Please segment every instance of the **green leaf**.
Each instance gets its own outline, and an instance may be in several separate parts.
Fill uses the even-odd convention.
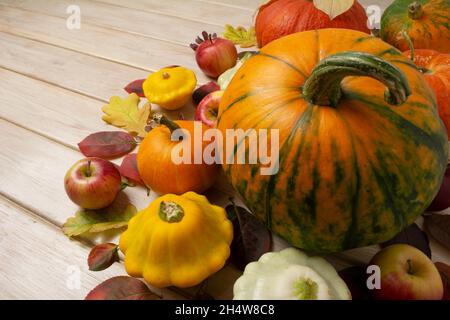
[[[126,204],[114,203],[113,205],[105,209],[97,210],[88,210],[82,209],[76,213],[74,217],[69,218],[63,226],[62,230],[67,236],[72,237],[80,235],[87,232],[92,233],[97,233],[112,229],[121,228],[127,226],[129,221],[138,212],[135,206],[131,204]]]
[[[353,5],[354,4],[354,0],[314,0],[314,4],[316,8],[325,13],[329,16],[331,20],[332,20],[338,16],[349,10]]]
[[[257,44],[255,28],[251,26],[247,31],[245,28],[240,26],[236,28],[230,25],[225,25],[224,37],[232,42],[237,45],[240,45],[241,48],[246,48],[258,45]]]

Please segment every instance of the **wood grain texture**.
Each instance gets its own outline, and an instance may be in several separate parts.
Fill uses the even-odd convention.
[[[0,292],[0,299],[83,299],[90,290],[103,281],[118,275],[124,275],[123,266],[117,262],[106,270],[101,272],[90,272],[86,263],[90,248],[76,241],[72,241],[67,238],[54,226],[49,224],[0,196],[0,283],[2,288]],[[178,299],[182,297],[166,290],[159,290],[154,288],[151,290],[167,299]]]
[[[135,0],[131,1],[125,0],[97,0],[100,2],[111,4],[122,7],[131,8],[143,11],[178,17],[188,20],[192,20],[200,22],[219,26],[223,26],[228,23],[232,23],[238,25],[248,26],[252,24],[252,13],[247,10],[237,10],[233,7],[221,5],[214,3],[202,2],[194,0],[166,0],[162,1],[158,0]]]
[[[79,0],[75,2],[79,7],[81,11],[81,21],[82,27],[86,24],[101,26],[106,27],[139,35],[183,45],[188,46],[202,30],[206,30],[211,33],[215,32],[219,34],[223,32],[224,26],[210,25],[192,20],[188,20],[173,16],[158,14],[124,7],[120,8],[116,6],[89,0]],[[65,19],[69,16],[66,11],[69,6],[75,3],[70,0],[0,0],[0,4],[58,17]]]
[[[41,14],[0,5],[0,31],[36,40],[108,60],[149,71],[155,71],[170,65],[181,65],[195,71],[200,82],[205,82],[209,80],[199,69],[194,58],[194,53],[188,45],[180,45],[119,31],[109,29],[87,24],[82,25],[81,30],[70,30],[66,28],[66,19]]]

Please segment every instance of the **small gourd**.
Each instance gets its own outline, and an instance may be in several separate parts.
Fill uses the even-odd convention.
[[[194,286],[200,283],[223,267],[230,254],[230,246],[233,236],[233,228],[223,208],[210,204],[206,198],[191,191],[180,196],[168,194],[157,199],[147,208],[139,213],[129,221],[128,229],[121,235],[119,247],[125,256],[125,267],[128,274],[134,277],[144,278],[150,285],[160,288],[171,286],[183,288]]]
[[[278,252],[272,252],[264,254],[257,262],[253,262],[247,265],[243,275],[234,283],[234,300],[351,300],[351,294],[346,284],[340,277],[332,265],[322,258],[318,257],[310,257],[298,250],[293,248],[289,248]]]

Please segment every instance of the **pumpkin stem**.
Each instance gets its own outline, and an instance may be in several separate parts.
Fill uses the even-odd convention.
[[[162,201],[160,204],[159,213],[159,217],[164,221],[170,223],[175,223],[179,222],[183,219],[184,215],[184,211],[182,207],[176,203],[172,201]]]
[[[415,57],[415,50],[414,45],[411,39],[406,31],[402,31],[402,35],[406,41],[409,47],[410,51],[410,58],[414,63]]]
[[[319,62],[312,72],[310,77],[306,81],[303,87],[303,95],[306,100],[316,105],[336,107],[338,104],[343,94],[341,87],[341,83],[344,78],[348,76],[361,76],[374,78],[386,85],[385,100],[392,105],[400,105],[404,103],[411,92],[406,76],[397,67],[378,57],[364,52],[351,52],[349,51],[336,54],[328,57]]]
[[[153,117],[153,121],[159,125],[163,125],[167,127],[168,127],[171,132],[172,133],[173,133],[177,130],[182,128],[181,127],[173,121],[161,114],[154,114]],[[182,140],[182,137],[179,138]]]
[[[424,14],[422,5],[417,1],[415,1],[408,6],[408,15],[411,19],[416,20],[422,18],[423,14]]]

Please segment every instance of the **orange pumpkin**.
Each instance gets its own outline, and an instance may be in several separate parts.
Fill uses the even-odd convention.
[[[220,170],[220,166],[213,164],[209,165],[204,162],[202,157],[201,163],[195,165],[194,130],[195,121],[172,121],[164,116],[157,115],[155,118],[161,125],[151,130],[142,142],[137,155],[137,160],[138,170],[143,181],[150,189],[160,194],[168,194],[168,193],[180,195],[190,191],[198,193],[202,193],[211,187],[215,181]],[[178,129],[184,129],[190,136],[190,158],[188,163],[175,163],[172,158],[172,152],[175,147],[179,145],[180,141],[172,141],[172,132]],[[204,149],[209,143],[204,141],[201,146],[202,154]],[[203,131],[210,129],[199,122],[196,123],[201,126]]]
[[[270,42],[277,39],[290,34],[303,31],[327,28],[340,28],[358,30],[364,32],[371,33],[367,26],[367,16],[364,8],[356,1],[349,10],[331,20],[328,15],[315,7],[313,1],[307,0],[272,0],[260,7],[256,19],[256,33],[259,47],[264,46]]]
[[[298,33],[273,41],[244,63],[232,80],[221,101],[217,127],[223,132],[232,128],[246,130],[274,129],[279,131],[279,171],[272,175],[262,175],[260,169],[266,166],[259,162],[255,164],[227,164],[223,166],[226,176],[251,210],[273,231],[295,246],[311,251],[335,252],[382,242],[391,238],[414,221],[429,205],[439,190],[447,166],[448,152],[447,133],[438,115],[434,95],[416,66],[400,52],[382,40],[357,31],[338,29],[322,29]],[[235,143],[234,156],[243,152],[248,158],[250,149],[248,139],[244,137]]]
[[[381,30],[380,34],[382,39],[401,50],[405,51],[409,49],[408,40],[403,36],[405,31],[416,49],[431,49],[446,53],[450,53],[450,0],[395,0],[384,12],[381,21]]]
[[[444,54],[431,50],[421,49],[419,50],[415,50],[414,55],[414,63],[419,67],[428,83],[436,95],[439,113],[440,116],[446,126],[448,135],[450,136],[450,54]],[[410,56],[410,51],[404,53],[405,55]]]

